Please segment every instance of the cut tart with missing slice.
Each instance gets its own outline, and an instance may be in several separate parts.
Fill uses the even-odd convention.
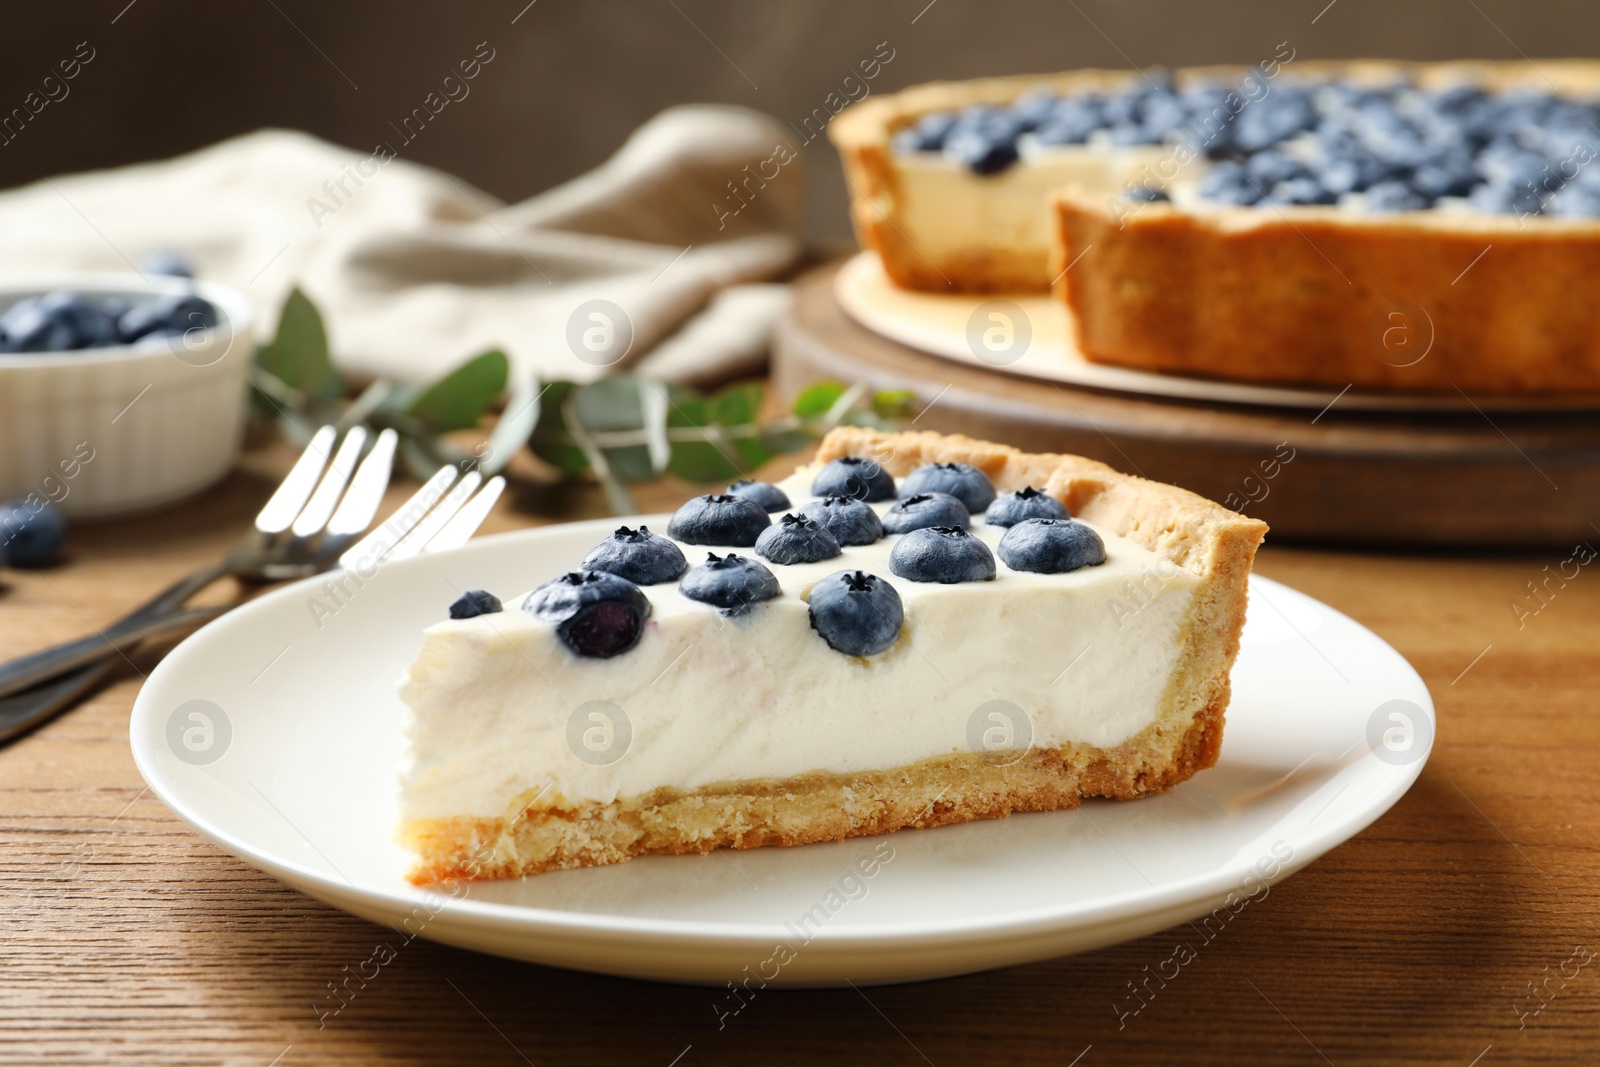
[[[686,503],[663,531],[621,527],[569,571],[521,597],[469,593],[425,633],[421,652],[400,683],[406,718],[399,838],[418,855],[413,882],[502,877],[620,862],[641,854],[799,844],[1076,806],[1083,797],[1137,798],[1166,790],[1216,762],[1245,609],[1247,577],[1266,525],[1174,487],[1142,480],[1081,457],[1029,453],[957,436],[836,429],[823,440],[815,462],[778,486],[744,482]]]

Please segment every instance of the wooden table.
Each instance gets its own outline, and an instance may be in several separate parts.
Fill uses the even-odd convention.
[[[1520,620],[1511,605],[1569,553],[1487,558],[1338,553],[1267,546],[1257,568],[1348,613],[1393,643],[1420,671],[1436,698],[1441,722],[1435,755],[1412,791],[1371,829],[1270,892],[1205,945],[1186,927],[1100,952],[963,978],[858,991],[767,991],[719,1031],[711,991],[549,970],[417,941],[323,1028],[313,1004],[391,932],[304,898],[202,840],[145,790],[128,751],[128,713],[149,658],[135,657],[122,679],[83,707],[0,753],[0,1062],[293,1065],[362,1063],[541,1064],[871,1063],[1229,1064],[1600,1063],[1600,829],[1600,576],[1587,567]],[[165,515],[75,530],[69,562],[50,571],[6,574],[12,589],[0,596],[0,652],[13,655],[105,623],[198,562],[219,555],[250,520],[286,460],[282,449],[264,450],[204,498]],[[1122,1023],[1136,985],[1181,943],[1193,943],[1198,957]],[[504,501],[485,530],[531,525],[526,496]],[[640,494],[642,506],[668,507],[687,490],[665,485]]]

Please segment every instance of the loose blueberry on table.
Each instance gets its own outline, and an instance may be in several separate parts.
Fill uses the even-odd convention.
[[[729,484],[725,491],[729,494],[746,498],[755,502],[770,514],[787,510],[792,506],[788,497],[781,488],[771,483],[746,479],[742,479]]]
[[[1032,487],[1028,486],[998,498],[985,512],[985,522],[989,525],[1000,527],[1009,527],[1029,518],[1066,519],[1070,517],[1066,508],[1058,500]]]
[[[679,508],[669,523],[668,536],[685,543],[714,546],[751,547],[771,521],[767,512],[762,506],[747,498],[728,494],[710,494],[691,499]]]
[[[895,481],[891,474],[873,459],[865,457],[847,456],[832,460],[820,470],[813,481],[811,491],[816,497],[839,496],[851,497],[869,503],[893,499],[896,494]]]
[[[818,562],[838,556],[841,551],[840,544],[828,528],[811,518],[803,515],[785,514],[777,523],[762,531],[755,544],[756,553],[774,564],[787,565]]]
[[[954,496],[941,492],[921,492],[903,496],[881,517],[885,531],[892,534],[902,534],[927,527],[953,526],[965,529],[970,525],[970,515],[966,506]]]
[[[583,560],[582,569],[609,572],[642,586],[677,580],[689,567],[681,550],[672,541],[655,534],[642,524],[637,530],[624,526],[617,528],[610,537],[592,550]]]
[[[916,494],[933,493],[949,494],[959,500],[970,514],[980,514],[995,500],[996,492],[990,479],[980,469],[964,463],[935,462],[919,468],[906,477],[900,485],[901,498]]]
[[[1036,151],[1086,143],[1113,146],[1181,144],[1214,162],[1196,188],[1201,201],[1242,206],[1331,204],[1374,213],[1427,210],[1443,200],[1464,198],[1479,212],[1600,217],[1600,170],[1570,165],[1575,154],[1600,155],[1600,103],[1528,88],[1492,92],[1470,84],[1428,89],[1398,79],[1384,84],[1279,79],[1266,97],[1221,83],[1175,85],[1168,75],[1153,73],[1134,78],[1120,91],[1058,95],[1046,89],[1029,93],[1009,105],[975,104],[957,111],[926,114],[893,135],[893,148],[900,153],[939,153],[981,175],[999,174]],[[1163,188],[1130,184],[1125,195],[1134,200],[1167,200]]]
[[[502,612],[503,608],[501,600],[484,590],[469,590],[449,606],[450,619],[459,620]]]
[[[994,580],[997,573],[994,557],[985,543],[961,527],[948,526],[919,529],[902,536],[892,549],[890,555],[890,570],[895,575],[914,582],[949,584]]]
[[[898,638],[903,622],[903,607],[899,595],[890,583],[875,575],[858,570],[840,570],[817,582],[809,592],[808,605],[810,625],[833,650],[855,656],[871,656],[891,648]]]
[[[748,611],[753,605],[781,596],[781,587],[775,576],[760,562],[730,553],[724,556],[708,553],[706,562],[690,570],[679,583],[679,591],[687,598],[719,608],[727,615],[738,615]]]
[[[1047,574],[1066,573],[1083,567],[1104,564],[1106,557],[1103,541],[1093,529],[1081,523],[1068,519],[1031,518],[1011,526],[1000,539],[998,553],[1002,561],[1013,570]]]
[[[522,609],[537,618],[555,626],[558,637],[576,654],[587,657],[607,658],[627,651],[639,642],[645,619],[651,611],[650,602],[640,587],[621,577],[603,571],[582,570],[567,573],[540,586],[526,598]]]
[[[874,509],[853,496],[823,496],[807,504],[800,510],[799,515],[813,520],[827,528],[841,546],[860,546],[874,543],[882,537],[884,532],[882,521]]]
[[[57,510],[47,505],[34,505],[25,499],[0,504],[0,562],[20,569],[47,567],[56,560],[65,542],[66,524]]]

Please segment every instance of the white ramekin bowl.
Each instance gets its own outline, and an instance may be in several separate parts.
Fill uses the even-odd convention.
[[[0,500],[23,498],[53,502],[63,514],[74,517],[100,517],[147,509],[193,494],[224,476],[238,456],[244,423],[250,370],[254,360],[253,311],[246,296],[225,287],[178,278],[113,274],[76,274],[0,281],[0,311],[25,298],[60,289],[137,303],[193,291],[218,308],[219,326],[178,336],[148,338],[135,344],[57,353],[0,354]]]

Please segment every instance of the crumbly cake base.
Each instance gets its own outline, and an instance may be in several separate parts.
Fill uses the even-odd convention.
[[[852,774],[813,773],[786,779],[724,783],[690,791],[662,789],[644,796],[527,811],[512,819],[466,818],[415,820],[402,827],[401,840],[424,857],[408,876],[416,884],[514,877],[553,870],[614,864],[642,855],[701,853],[716,849],[790,846],[1003,817],[1012,813],[1072,809],[1086,796],[1128,800],[1162,792],[1216,762],[1222,736],[1225,695],[1185,722],[1160,721],[1128,743],[1109,751],[1085,745],[1030,751],[1009,765],[1010,754],[955,754],[893,769]]]
[[[1166,790],[1215,763],[1220,748],[1233,666],[1244,621],[1249,569],[1267,526],[1184,490],[1127,475],[1085,457],[1030,453],[957,435],[890,433],[844,427],[831,431],[818,446],[817,464],[847,455],[872,457],[898,478],[930,462],[963,462],[983,470],[1001,494],[1032,485],[1060,499],[1073,515],[1136,542],[1198,577],[1186,638],[1150,728],[1111,750],[1083,744],[1031,750],[1009,765],[996,754],[957,753],[901,767],[851,774],[817,772],[785,779],[725,782],[690,791],[665,789],[608,803],[549,800],[505,816],[412,819],[401,826],[399,840],[420,856],[409,877],[415,884],[511,877],[555,869],[616,863],[641,855],[808,843],[1076,806],[1084,796],[1132,799]]]

